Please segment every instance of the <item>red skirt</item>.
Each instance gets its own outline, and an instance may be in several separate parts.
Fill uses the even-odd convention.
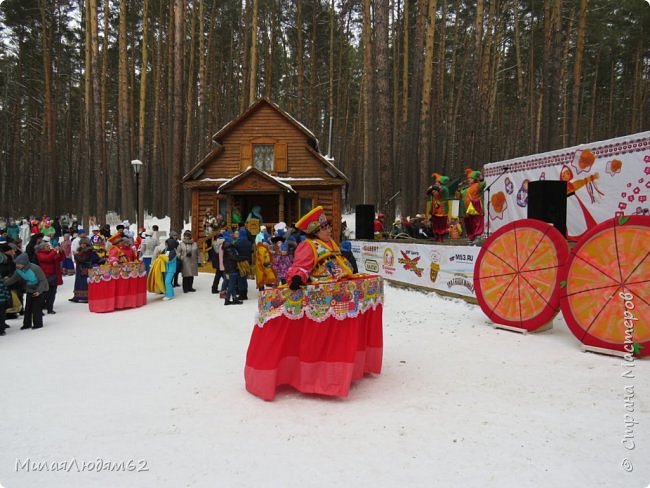
[[[289,385],[301,392],[344,397],[348,395],[352,381],[362,378],[365,373],[380,374],[382,365],[383,349],[382,313],[384,307],[379,303],[376,308],[367,310],[355,317],[342,320],[331,317],[319,323],[306,317],[297,320],[279,316],[265,323],[263,327],[254,326],[246,358],[245,375],[246,389],[251,393],[265,400],[273,400],[278,385]]]

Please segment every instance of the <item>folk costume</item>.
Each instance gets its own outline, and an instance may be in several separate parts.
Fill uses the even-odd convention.
[[[427,191],[427,195],[431,196],[431,202],[430,206],[431,214],[431,229],[434,240],[442,242],[448,230],[448,206],[449,192],[447,186],[449,179],[447,176],[443,176],[437,173],[433,173],[434,182]]]
[[[78,251],[74,255],[76,266],[74,289],[73,298],[68,300],[72,302],[83,303],[88,303],[88,272],[90,268],[104,263],[104,259],[99,257],[98,255],[90,246],[88,238],[80,238]]]
[[[112,265],[116,265],[123,264],[130,262],[136,261],[137,259],[136,255],[133,249],[130,245],[131,240],[127,238],[123,238],[114,245],[109,249],[108,258],[108,263]]]
[[[469,176],[469,185],[466,190],[464,195],[465,221],[465,228],[467,233],[467,237],[470,242],[473,242],[475,238],[481,236],[484,230],[484,213],[482,201],[482,194],[485,184],[482,176],[479,171],[473,171]]]
[[[255,269],[256,285],[259,290],[263,290],[266,285],[272,286],[276,284],[276,277],[272,267],[272,259],[271,254],[268,248],[268,243],[261,241],[256,244],[255,262],[256,261]]]
[[[287,279],[294,287],[312,282],[337,280],[351,276],[353,272],[347,260],[341,255],[340,248],[334,240],[322,240],[315,236],[321,229],[331,225],[326,218],[322,207],[318,206],[305,215],[296,223],[296,227],[307,234],[307,239],[300,243],[296,249],[293,263],[287,274]]]
[[[342,255],[338,245],[332,238],[332,227],[320,206],[310,211],[294,225],[308,236],[296,249],[294,261],[287,274],[290,287],[277,287],[259,292],[258,312],[247,352],[244,373],[247,391],[265,400],[273,400],[278,385],[289,385],[304,393],[343,397],[348,395],[352,381],[360,379],[367,373],[379,374],[381,370],[383,347],[382,325],[383,297],[381,278],[377,276],[349,278],[353,274],[348,262]],[[301,290],[303,284],[310,285]]]

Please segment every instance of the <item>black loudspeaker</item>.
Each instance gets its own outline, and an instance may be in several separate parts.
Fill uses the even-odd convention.
[[[552,180],[529,181],[528,190],[528,197],[527,214],[528,218],[540,220],[552,224],[562,235],[566,237],[567,213],[567,185],[566,181]]]
[[[374,240],[374,226],[375,214],[374,205],[359,204],[361,205],[356,205],[355,230],[355,239]]]

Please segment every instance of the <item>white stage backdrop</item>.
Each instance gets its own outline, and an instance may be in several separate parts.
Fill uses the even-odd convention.
[[[352,244],[352,250],[358,263],[359,272],[378,274],[387,279],[466,297],[476,298],[473,283],[474,264],[481,248],[468,246],[449,246],[403,243],[398,240],[391,242],[367,241],[360,241],[354,240]]]
[[[649,212],[650,176],[650,130],[637,134],[489,164],[484,166],[484,175],[488,186],[502,175],[490,189],[490,234],[507,223],[527,217],[528,185],[529,181],[565,179],[568,183],[567,214],[567,232],[570,237],[576,237],[585,232],[587,228],[618,215]]]

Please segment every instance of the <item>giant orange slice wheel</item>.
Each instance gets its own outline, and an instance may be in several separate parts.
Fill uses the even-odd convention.
[[[561,277],[565,285],[561,299],[561,307],[566,323],[575,336],[585,345],[644,356],[650,355],[650,216],[624,216],[608,220],[587,231],[574,248]]]
[[[474,282],[477,299],[482,310],[494,323],[533,331],[550,322],[558,312],[560,307],[560,281],[559,272],[568,257],[568,247],[563,235],[550,224],[532,219],[523,219],[506,224],[486,240],[479,253],[475,267]]]

